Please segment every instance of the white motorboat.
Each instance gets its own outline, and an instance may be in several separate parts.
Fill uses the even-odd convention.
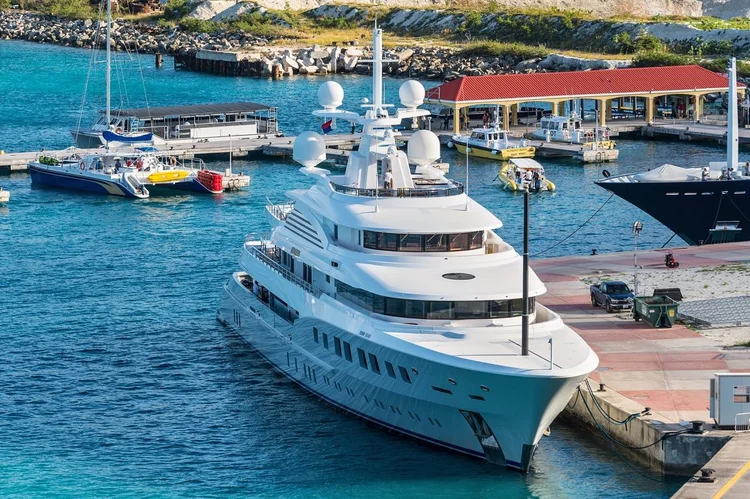
[[[575,112],[568,116],[544,116],[536,126],[534,130],[530,132],[531,138],[552,141],[579,144],[589,147],[599,149],[614,149],[616,146],[615,142],[611,140],[608,129],[595,127],[591,128],[584,127],[580,116]]]
[[[10,196],[10,192],[0,187],[0,204],[3,204],[9,202]]]
[[[325,141],[315,132],[305,132],[295,140],[294,157],[314,186],[288,192],[289,202],[266,207],[274,228],[270,237],[250,236],[241,249],[240,270],[231,275],[225,285],[216,318],[237,333],[276,369],[310,392],[341,409],[401,433],[512,468],[528,471],[537,443],[584,378],[599,365],[594,351],[558,315],[535,301],[545,292],[545,285],[530,271],[528,300],[524,306],[522,257],[494,232],[503,225],[498,218],[468,196],[464,185],[448,178],[435,166],[440,156],[439,139],[431,132],[423,129],[411,135],[406,153],[397,149],[395,127],[404,119],[428,115],[420,107],[425,90],[416,80],[403,83],[399,91],[402,107],[393,111],[382,100],[382,30],[374,28],[373,93],[364,115],[340,109],[345,91],[336,82],[325,82],[317,93],[323,109],[313,113],[316,117],[348,121],[362,127],[361,146],[351,154],[344,175],[336,175],[316,166],[325,160]],[[522,340],[522,315],[525,309],[529,323],[528,354],[524,355]]]

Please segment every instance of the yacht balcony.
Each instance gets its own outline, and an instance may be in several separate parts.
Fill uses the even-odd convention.
[[[245,249],[250,255],[288,281],[300,287],[317,298],[322,297],[323,291],[296,275],[288,268],[281,263],[281,258],[280,253],[277,248],[266,240],[257,239],[251,236],[246,240]]]
[[[385,189],[381,187],[374,189],[366,189],[342,185],[331,182],[332,188],[337,192],[348,195],[364,197],[416,198],[456,196],[464,193],[464,185],[454,180],[444,179],[415,179],[414,180],[415,188],[405,188]]]

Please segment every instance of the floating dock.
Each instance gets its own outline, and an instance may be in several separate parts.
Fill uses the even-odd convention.
[[[231,150],[232,157],[242,157],[254,153],[282,156],[291,156],[294,141],[294,137],[283,137],[270,136],[258,138],[242,137],[214,139],[202,141],[195,141],[191,143],[168,141],[164,144],[154,146],[160,153],[175,155],[183,159],[189,159],[195,157],[228,156]],[[44,151],[0,154],[0,171],[13,172],[26,170],[28,162],[35,160],[41,155],[54,156],[67,153],[75,153],[83,155],[92,154],[101,154],[104,149],[84,149],[73,148],[65,150],[48,150]],[[359,136],[350,134],[325,135],[326,144],[329,149],[337,148],[350,149],[358,142]],[[131,145],[126,147],[110,147],[111,152],[127,154],[134,151]],[[284,150],[284,154],[279,153]]]
[[[585,385],[570,401],[564,415],[590,428],[596,435],[601,433],[594,421],[613,438],[636,449],[617,447],[617,451],[661,473],[692,475],[737,435],[730,430],[715,430],[709,421],[710,381],[716,372],[750,372],[750,348],[726,349],[698,333],[678,324],[668,329],[656,329],[591,306],[589,288],[580,279],[586,277],[598,278],[620,272],[632,273],[633,252],[601,255],[564,257],[532,261],[532,266],[549,291],[538,301],[561,315],[564,321],[585,339],[600,357],[600,367],[589,376],[590,392]],[[681,266],[697,268],[727,264],[750,263],[750,242],[672,249]],[[664,269],[664,250],[639,251],[638,259],[643,268]],[[686,431],[686,421],[705,420],[705,434],[694,434]],[[632,414],[643,414],[624,424],[614,424],[605,414],[615,420],[622,421]],[[743,452],[750,460],[750,439],[743,439]],[[605,384],[604,391],[599,391],[599,383]]]

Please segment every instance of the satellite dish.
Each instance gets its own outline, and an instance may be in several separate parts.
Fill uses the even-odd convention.
[[[342,105],[344,96],[344,90],[339,83],[332,81],[327,81],[320,86],[318,90],[318,96],[319,104],[324,108],[328,110],[332,110]]]
[[[605,170],[602,171],[602,174],[604,178],[609,178],[611,175],[609,171],[605,169]]]
[[[420,130],[411,135],[407,147],[407,154],[411,161],[420,166],[426,166],[435,162],[440,158],[440,141],[436,134],[427,130]]]
[[[307,131],[300,134],[295,140],[293,148],[293,159],[307,168],[312,168],[326,159],[326,146],[324,138],[315,132]]]
[[[423,104],[426,92],[422,84],[414,80],[408,80],[401,85],[399,89],[399,98],[403,106],[410,109],[416,108]]]

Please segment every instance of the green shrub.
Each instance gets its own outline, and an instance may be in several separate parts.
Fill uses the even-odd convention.
[[[693,58],[683,55],[675,54],[664,51],[649,51],[647,52],[640,52],[633,58],[632,65],[635,67],[645,67],[666,66],[683,65],[696,63]]]
[[[547,56],[549,52],[544,46],[533,46],[516,43],[507,43],[487,41],[473,43],[459,51],[457,55],[464,57],[498,57],[508,55],[518,56],[523,59],[542,58]]]
[[[188,17],[181,20],[179,25],[182,30],[192,33],[214,33],[220,29],[220,25],[215,22]]]
[[[164,12],[166,17],[170,19],[181,19],[189,13],[188,0],[168,0],[164,7]]]

